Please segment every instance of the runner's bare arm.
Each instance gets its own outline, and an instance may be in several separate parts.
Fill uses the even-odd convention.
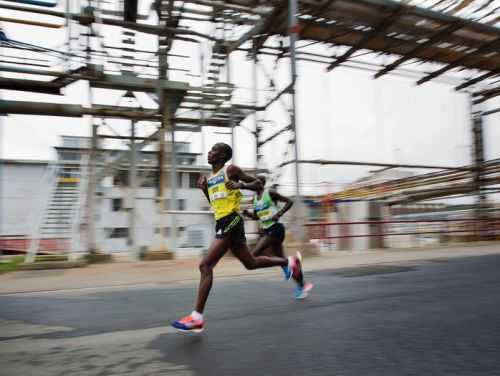
[[[238,166],[232,165],[228,165],[226,172],[229,180],[226,184],[227,188],[232,189],[244,189],[249,190],[256,191],[262,188],[262,183],[256,178],[243,172]]]
[[[206,176],[200,176],[200,178],[198,180],[198,188],[203,191],[209,203],[210,203],[210,201],[208,191],[208,185]]]
[[[269,192],[271,199],[275,202],[276,202],[280,201],[285,203],[285,205],[272,217],[273,221],[276,221],[288,211],[293,205],[293,201],[289,198],[285,196],[281,195],[278,192],[271,190]]]
[[[244,210],[243,210],[242,214],[248,218],[252,219],[257,220],[259,219],[254,210],[250,211],[246,209]]]

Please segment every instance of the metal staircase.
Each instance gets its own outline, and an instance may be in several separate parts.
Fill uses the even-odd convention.
[[[39,194],[38,203],[35,207],[36,212],[33,218],[31,241],[26,258],[26,262],[35,262],[36,255],[41,252],[48,254],[67,255],[71,259],[82,250],[81,244],[80,231],[83,215],[83,206],[85,201],[86,183],[86,160],[84,157],[80,164],[54,164],[50,165],[40,185],[48,188]]]

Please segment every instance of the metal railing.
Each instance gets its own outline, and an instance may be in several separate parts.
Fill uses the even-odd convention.
[[[434,235],[449,236],[470,236],[473,240],[496,239],[500,239],[500,218],[494,217],[488,218],[419,219],[372,220],[343,222],[328,222],[306,223],[305,226],[307,234],[309,238],[327,243],[335,243],[335,240],[349,238],[370,238],[377,237],[382,238],[407,235],[412,236]],[[366,233],[359,234],[359,225],[364,225],[368,225],[368,230],[364,227]],[[402,227],[406,227],[410,230],[401,230]]]

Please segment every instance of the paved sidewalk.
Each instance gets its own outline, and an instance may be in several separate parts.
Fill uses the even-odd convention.
[[[7,294],[89,288],[111,288],[115,287],[152,285],[156,286],[160,285],[187,282],[192,283],[199,279],[198,258],[163,261],[135,262],[120,260],[106,264],[93,264],[83,268],[29,271],[20,271],[0,275],[0,294]],[[304,271],[311,271],[329,269],[340,269],[368,265],[396,263],[400,264],[417,263],[429,260],[479,256],[494,254],[500,254],[500,242],[480,242],[436,248],[365,251],[338,251],[304,259]],[[281,274],[273,268],[254,271],[246,271],[239,261],[231,257],[225,257],[219,264],[215,271],[216,278],[244,276],[250,278],[258,278],[265,274],[267,278],[281,278]]]

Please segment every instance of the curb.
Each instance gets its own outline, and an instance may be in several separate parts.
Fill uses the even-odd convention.
[[[88,262],[84,260],[80,260],[76,261],[54,261],[26,263],[18,265],[16,271],[40,270],[55,269],[66,269],[82,267],[87,266]]]

